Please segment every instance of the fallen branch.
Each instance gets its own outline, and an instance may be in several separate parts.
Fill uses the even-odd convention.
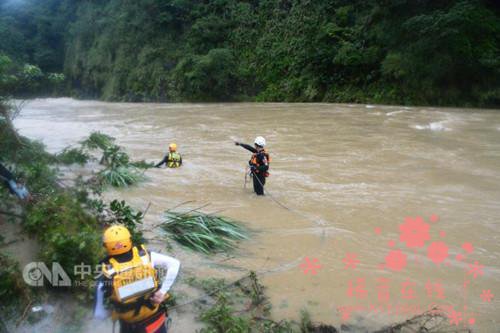
[[[22,315],[16,324],[16,327],[18,327],[24,320],[28,312],[28,310],[31,306],[33,301],[30,299],[27,305],[24,310],[23,314]]]

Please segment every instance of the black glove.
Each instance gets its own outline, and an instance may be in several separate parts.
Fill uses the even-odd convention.
[[[253,173],[254,172],[257,170],[256,166],[252,165],[251,164],[250,169]]]
[[[238,142],[234,142],[236,146],[239,146],[241,144]]]

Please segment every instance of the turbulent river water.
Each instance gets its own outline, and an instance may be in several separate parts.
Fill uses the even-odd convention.
[[[467,325],[479,332],[499,332],[500,296],[500,110],[490,110],[336,104],[132,104],[62,99],[39,99],[28,102],[15,123],[21,134],[44,142],[50,152],[56,152],[86,137],[94,130],[114,136],[134,160],[160,161],[170,142],[177,142],[185,163],[181,169],[151,169],[146,172],[148,180],[135,187],[106,193],[106,197],[123,199],[140,210],[151,204],[145,225],[158,224],[164,210],[186,201],[194,201],[193,206],[211,203],[207,211],[224,210],[222,214],[241,221],[254,231],[251,240],[243,242],[234,256],[203,257],[176,248],[172,255],[181,259],[183,272],[203,277],[222,277],[236,279],[250,269],[258,271],[271,299],[275,318],[297,318],[302,307],[310,311],[314,320],[336,325],[346,322],[377,328],[426,310],[434,304],[448,306],[451,321],[461,327]],[[266,198],[252,195],[251,184],[244,188],[244,170],[250,154],[232,143],[236,140],[251,143],[256,135],[265,136],[272,159]],[[162,242],[156,238],[149,247],[166,252]],[[181,319],[176,332],[187,332],[190,325]],[[319,267],[307,271],[308,261]]]

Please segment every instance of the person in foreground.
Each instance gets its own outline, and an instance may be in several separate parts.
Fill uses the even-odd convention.
[[[169,146],[169,150],[168,154],[164,157],[162,161],[155,165],[156,168],[158,168],[165,164],[170,168],[177,168],[181,166],[182,164],[182,159],[181,155],[177,152],[177,147],[176,143],[171,143]]]
[[[131,235],[128,229],[120,225],[114,225],[105,230],[103,237],[103,243],[108,255],[102,262],[102,274],[97,283],[96,298],[94,317],[98,319],[106,319],[109,314],[104,305],[104,298],[109,298],[112,308],[111,316],[114,321],[118,320],[120,324],[120,333],[167,333],[167,313],[159,306],[169,298],[168,292],[175,280],[179,271],[180,263],[177,259],[155,252],[147,251],[144,245],[136,246],[132,244]],[[167,269],[167,273],[160,284],[159,277],[159,267]]]
[[[270,158],[269,154],[265,148],[266,141],[263,137],[259,136],[254,139],[254,148],[250,145],[241,143],[239,142],[235,142],[235,145],[240,146],[252,152],[252,156],[249,162],[250,170],[253,180],[253,184],[254,190],[257,195],[264,195],[264,187],[266,179],[269,175],[269,168]]]

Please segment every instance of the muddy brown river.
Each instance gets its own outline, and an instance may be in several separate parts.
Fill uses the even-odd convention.
[[[171,254],[181,260],[183,274],[236,279],[248,270],[258,271],[271,299],[274,318],[297,318],[301,309],[308,309],[314,320],[339,326],[343,323],[379,328],[439,305],[448,309],[450,324],[458,329],[468,327],[478,332],[500,332],[500,110],[492,110],[334,104],[131,104],[63,99],[39,99],[28,102],[15,122],[22,135],[43,141],[50,152],[56,152],[85,138],[94,130],[114,136],[134,160],[160,161],[172,141],[177,143],[185,164],[179,169],[152,169],[145,172],[149,180],[128,189],[108,191],[105,197],[124,199],[137,209],[143,209],[151,203],[145,223],[150,226],[159,222],[164,210],[186,201],[195,206],[209,203],[207,211],[223,210],[224,215],[241,221],[255,232],[232,256],[200,256],[175,247]],[[256,135],[265,136],[272,159],[266,198],[253,195],[250,182],[244,189],[244,174],[249,153],[233,144],[234,140],[251,143]],[[194,328],[191,316],[173,314],[175,332],[188,332]],[[163,242],[157,237],[150,242],[151,248],[167,253]]]

